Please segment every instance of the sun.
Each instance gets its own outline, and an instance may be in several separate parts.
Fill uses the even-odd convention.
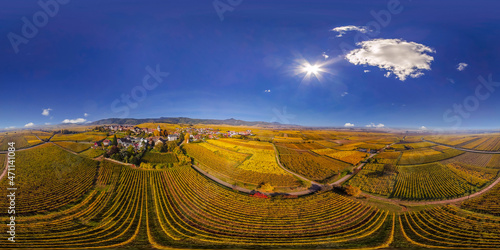
[[[310,74],[317,75],[321,70],[320,66],[316,65],[312,65],[308,64],[303,66],[305,68],[302,70],[308,74]]]
[[[321,78],[322,73],[327,71],[321,66],[323,65],[319,64],[312,64],[304,60],[304,61],[300,63],[296,71],[296,74],[305,74],[303,80],[308,81],[310,81],[312,77],[316,78],[316,79],[320,80]]]

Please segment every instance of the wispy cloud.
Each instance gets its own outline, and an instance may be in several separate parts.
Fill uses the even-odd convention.
[[[366,33],[369,32],[368,28],[365,26],[359,26],[350,25],[346,26],[342,26],[334,28],[330,31],[334,31],[340,33],[336,36],[338,37],[342,37],[346,32],[353,31],[357,31],[362,33]]]
[[[83,123],[87,121],[86,119],[82,118],[78,118],[76,119],[66,119],[61,122],[65,124],[71,123],[72,124]]]
[[[467,63],[462,62],[457,65],[457,70],[459,71],[463,71],[468,65]]]
[[[343,97],[349,94],[348,92],[344,92],[340,95]]]
[[[354,127],[355,125],[351,123],[345,123],[344,127]]]
[[[371,123],[367,125],[364,127],[373,128],[381,128],[385,127],[385,125],[381,123],[377,124]]]
[[[35,124],[32,122],[29,123],[24,125],[24,127],[33,127]]]
[[[88,113],[84,113],[84,117],[88,117],[90,115]]]
[[[270,93],[271,91],[272,90],[268,89],[264,91],[266,93]]]
[[[434,50],[424,45],[413,42],[409,42],[399,39],[376,39],[358,43],[357,45],[363,47],[361,48],[350,51],[345,57],[350,63],[357,65],[361,64],[366,65],[375,66],[388,71],[384,76],[388,77],[393,73],[400,81],[405,81],[408,76],[415,78],[422,76],[423,74],[422,70],[431,70],[430,65],[434,58],[426,53],[434,53]]]
[[[51,115],[50,114],[51,109],[52,110],[51,108],[46,108],[48,109],[43,109],[42,114],[42,115],[47,116]]]

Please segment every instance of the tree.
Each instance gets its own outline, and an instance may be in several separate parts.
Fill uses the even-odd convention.
[[[116,133],[113,137],[111,145],[117,146],[118,144],[116,135]]]
[[[275,189],[274,188],[270,183],[265,183],[261,185],[260,188],[262,190],[265,192],[271,192]]]
[[[164,150],[164,146],[163,142],[159,141],[161,142],[156,143],[154,147],[155,150],[159,152],[162,152]]]
[[[348,185],[344,187],[344,191],[349,195],[355,197],[359,196],[361,193],[361,191],[359,187],[351,186],[352,185]]]
[[[189,133],[186,133],[184,137],[184,140],[188,143],[189,143],[190,135]]]

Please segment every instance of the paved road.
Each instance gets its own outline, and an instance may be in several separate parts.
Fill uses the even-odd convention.
[[[460,150],[468,152],[478,153],[487,154],[500,154],[500,151],[485,151],[470,149],[458,147],[450,145],[439,143],[431,141],[426,140],[422,138],[423,141],[433,143],[435,144],[444,146]]]

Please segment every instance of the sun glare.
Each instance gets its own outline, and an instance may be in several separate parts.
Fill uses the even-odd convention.
[[[322,69],[322,64],[312,64],[304,60],[304,61],[300,63],[298,67],[297,66],[296,74],[300,75],[305,74],[303,80],[304,81],[310,81],[312,77],[316,78],[316,79],[320,80],[322,76],[322,73],[327,71],[323,67]]]

